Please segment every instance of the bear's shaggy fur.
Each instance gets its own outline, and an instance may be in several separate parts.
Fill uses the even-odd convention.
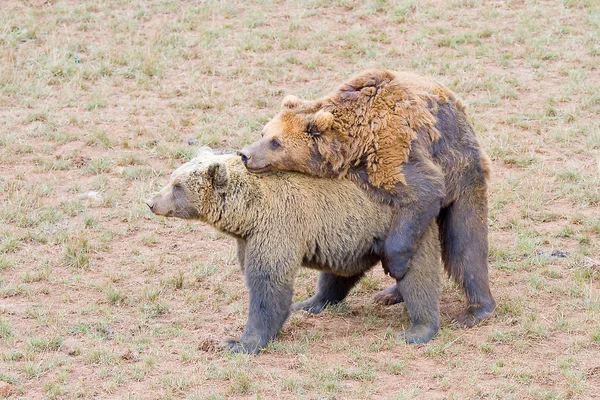
[[[236,238],[238,242],[238,256],[250,294],[248,321],[241,339],[226,341],[226,348],[238,352],[258,352],[279,332],[291,309],[318,313],[328,305],[342,301],[351,289],[370,268],[380,260],[384,241],[392,219],[393,212],[390,206],[370,199],[365,192],[349,181],[322,179],[295,173],[276,173],[257,175],[248,172],[238,156],[232,155],[216,155],[208,149],[202,149],[197,157],[174,172],[168,185],[147,202],[154,214],[174,217],[199,219]],[[441,292],[441,263],[437,224],[432,222],[421,238],[407,275],[398,285],[397,290],[402,294],[413,325],[402,334],[409,343],[421,343],[429,341],[439,328],[439,303]],[[294,278],[301,265],[320,270],[317,293],[308,300],[291,306]]]
[[[470,326],[490,316],[496,306],[489,289],[487,255],[487,180],[490,174],[490,163],[468,121],[464,104],[448,89],[431,79],[403,72],[373,70],[363,72],[352,78],[330,95],[316,101],[306,101],[290,95],[283,100],[281,112],[265,125],[262,139],[244,148],[240,154],[248,169],[253,172],[280,170],[301,172],[322,177],[348,177],[375,198],[394,207],[395,216],[384,247],[383,266],[395,279],[402,280],[421,234],[436,216],[440,225],[445,268],[467,294],[469,306],[455,318],[459,323]],[[392,303],[401,299],[398,293],[387,291],[384,302]]]

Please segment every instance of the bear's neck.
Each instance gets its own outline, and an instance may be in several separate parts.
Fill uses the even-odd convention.
[[[246,238],[253,229],[254,225],[258,219],[260,210],[264,208],[262,203],[264,198],[260,185],[256,177],[245,171],[240,171],[230,170],[228,186],[224,194],[217,199],[221,202],[218,213],[213,213],[213,221],[208,221],[221,231],[242,238]]]
[[[297,171],[300,172],[324,178],[341,178],[345,176],[347,171],[349,167],[345,169],[341,167],[335,168],[328,158],[318,149],[312,152],[310,161],[305,169],[301,168]]]
[[[311,175],[315,175],[326,178],[348,179],[353,182],[368,194],[372,198],[377,201],[386,204],[393,204],[394,200],[397,196],[395,191],[373,185],[370,181],[367,166],[366,156],[359,153],[358,152],[355,159],[350,159],[351,162],[342,163],[336,168],[324,157],[318,153],[314,153],[306,173]]]

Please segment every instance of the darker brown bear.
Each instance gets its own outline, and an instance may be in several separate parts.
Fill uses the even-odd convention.
[[[291,96],[284,98],[281,112],[265,126],[262,139],[242,150],[240,154],[248,169],[253,172],[279,170],[296,171],[323,177],[347,177],[357,183],[373,197],[394,207],[395,217],[386,240],[382,265],[397,281],[403,278],[420,237],[429,223],[437,217],[445,269],[465,291],[469,306],[455,317],[458,323],[470,326],[490,316],[496,306],[489,288],[487,254],[487,181],[490,169],[489,160],[478,142],[461,101],[448,89],[431,79],[411,74],[384,70],[364,71],[352,78],[331,95],[316,101],[307,101]],[[382,303],[400,302],[403,296],[391,287],[380,296]]]

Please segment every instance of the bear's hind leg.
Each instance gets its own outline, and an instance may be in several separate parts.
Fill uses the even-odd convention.
[[[338,276],[327,272],[321,272],[318,279],[317,293],[305,301],[296,303],[292,305],[292,310],[303,310],[313,314],[317,314],[324,310],[329,305],[339,303],[344,299],[355,284],[362,278],[363,274],[347,277]]]
[[[442,286],[441,275],[441,263],[437,224],[432,222],[423,235],[419,243],[415,254],[411,260],[408,270],[404,278],[397,283],[399,293],[402,293],[407,310],[410,316],[411,326],[405,331],[398,333],[410,344],[425,343],[432,339],[439,330],[439,307]]]
[[[454,319],[458,324],[470,327],[491,316],[495,308],[495,302],[490,291],[488,269],[487,193],[484,187],[469,193],[465,193],[447,208],[442,210],[439,218],[440,226],[440,237],[442,244],[442,255],[445,269],[466,294],[468,307],[456,315]]]

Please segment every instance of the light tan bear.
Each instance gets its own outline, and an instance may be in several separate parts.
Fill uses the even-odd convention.
[[[238,156],[214,154],[210,149],[202,148],[196,158],[179,168],[172,174],[170,182],[147,203],[153,213],[162,216],[198,219],[237,239],[238,256],[249,292],[250,302],[246,326],[240,340],[226,340],[226,348],[235,352],[258,352],[279,332],[291,309],[319,313],[328,305],[342,301],[367,270],[380,261],[386,235],[392,220],[393,209],[368,197],[365,192],[349,181],[322,179],[295,173],[272,173],[260,175],[249,173]],[[437,225],[433,221],[421,237],[409,270],[397,289],[403,296],[412,324],[410,328],[402,333],[409,343],[423,343],[429,341],[439,329],[439,303],[441,292],[441,260]],[[308,300],[292,305],[293,284],[296,273],[301,266],[320,270],[317,293]]]

